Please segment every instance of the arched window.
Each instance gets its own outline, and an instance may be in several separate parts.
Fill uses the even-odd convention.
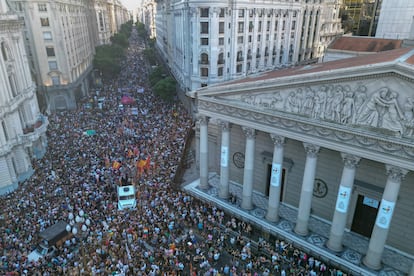
[[[200,57],[200,60],[201,64],[209,64],[209,59],[208,54],[204,53],[202,53]]]
[[[218,56],[218,64],[224,64],[224,54],[222,53],[221,52]]]

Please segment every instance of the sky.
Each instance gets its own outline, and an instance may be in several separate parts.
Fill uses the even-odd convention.
[[[121,0],[121,3],[129,10],[134,10],[139,6],[140,0]]]

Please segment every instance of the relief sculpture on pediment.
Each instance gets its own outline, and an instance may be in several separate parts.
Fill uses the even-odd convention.
[[[414,97],[409,97],[405,100],[403,105],[400,105],[398,100],[399,94],[387,87],[382,87],[372,91],[368,91],[367,87],[361,84],[356,85],[353,89],[350,85],[328,85],[298,88],[290,91],[277,91],[270,94],[251,94],[242,96],[241,100],[246,103],[253,106],[266,109],[282,111],[290,113],[297,114],[316,120],[322,120],[337,123],[343,125],[366,127],[373,131],[386,130],[398,137],[414,137]]]

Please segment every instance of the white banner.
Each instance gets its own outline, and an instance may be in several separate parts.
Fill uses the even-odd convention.
[[[276,163],[272,163],[271,179],[270,184],[273,186],[278,187],[280,184],[281,165],[281,164]]]
[[[227,167],[228,165],[228,147],[226,146],[222,146],[221,149],[221,166],[223,167]]]
[[[343,213],[346,213],[348,208],[350,197],[351,192],[351,188],[340,185],[339,187],[336,205],[336,210]]]
[[[377,226],[382,227],[380,228],[388,229],[389,227],[392,216],[394,210],[395,202],[392,202],[382,199],[379,210],[378,211],[376,222]]]

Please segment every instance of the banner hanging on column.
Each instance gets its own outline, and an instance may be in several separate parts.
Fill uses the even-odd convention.
[[[272,163],[271,181],[271,186],[278,187],[280,184],[281,165],[281,164],[276,163]]]
[[[378,211],[376,223],[377,225],[378,226],[385,229],[388,229],[389,227],[392,216],[394,210],[395,202],[391,202],[384,199],[382,199],[379,210]]]
[[[222,146],[221,149],[221,166],[223,167],[227,167],[228,165],[228,147],[226,146]]]
[[[347,211],[350,197],[351,189],[350,187],[347,187],[340,185],[338,192],[336,207],[336,210],[343,213],[346,213]]]

